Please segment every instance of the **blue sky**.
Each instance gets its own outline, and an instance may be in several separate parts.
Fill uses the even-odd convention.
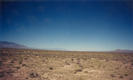
[[[0,18],[1,22],[0,29],[0,37],[1,35],[0,41],[9,41],[18,43],[26,45],[30,47],[36,48],[47,49],[63,49],[67,50],[92,51],[108,51],[118,49],[129,49],[133,50],[133,5],[132,7],[133,2],[131,1],[54,1],[34,2],[30,2],[32,1],[26,2],[5,2],[1,3],[0,9],[0,14],[2,14]]]

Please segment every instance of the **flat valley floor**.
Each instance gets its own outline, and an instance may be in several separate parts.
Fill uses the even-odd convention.
[[[0,80],[133,80],[133,54],[127,53],[119,53],[93,52],[59,52],[53,51],[55,52],[51,52],[37,53],[14,53],[16,54],[10,53],[8,54],[0,53]]]

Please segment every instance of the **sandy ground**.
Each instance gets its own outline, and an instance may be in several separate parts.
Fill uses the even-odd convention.
[[[51,53],[43,52],[45,53],[37,54],[32,54],[27,53],[23,54],[13,54],[9,55],[0,53],[0,80],[133,80],[133,54],[129,54],[111,53],[78,53],[74,52],[68,53],[70,52],[63,53],[53,52],[55,53]]]

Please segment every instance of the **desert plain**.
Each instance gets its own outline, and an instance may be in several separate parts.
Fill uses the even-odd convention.
[[[41,50],[42,51],[36,50],[25,50],[17,51],[14,49],[5,49],[3,50],[5,51],[1,50],[0,55],[0,80],[133,80],[133,53],[126,53],[108,52],[94,52],[74,51],[59,51]]]

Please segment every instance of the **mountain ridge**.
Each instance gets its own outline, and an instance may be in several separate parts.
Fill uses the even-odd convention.
[[[129,53],[133,53],[133,50],[123,49],[116,49],[115,52],[116,52],[125,53],[123,52]]]
[[[5,41],[0,41],[0,48],[10,48],[23,49],[39,49],[37,48],[31,48],[24,45],[13,42]],[[133,50],[123,49],[117,49],[113,51],[109,51],[109,52],[113,52],[126,53],[133,53]],[[57,50],[66,51],[70,51],[72,50],[68,50],[60,48],[55,48],[51,49],[47,48],[48,49],[41,49],[44,50]],[[101,50],[100,52],[102,52]],[[88,52],[89,52],[89,51],[88,50]],[[106,52],[106,51],[105,50],[105,52]],[[108,52],[108,51],[107,50],[107,52]]]
[[[14,42],[4,41],[0,41],[0,48],[21,48],[19,49],[24,48],[29,48],[27,46],[19,44]]]

